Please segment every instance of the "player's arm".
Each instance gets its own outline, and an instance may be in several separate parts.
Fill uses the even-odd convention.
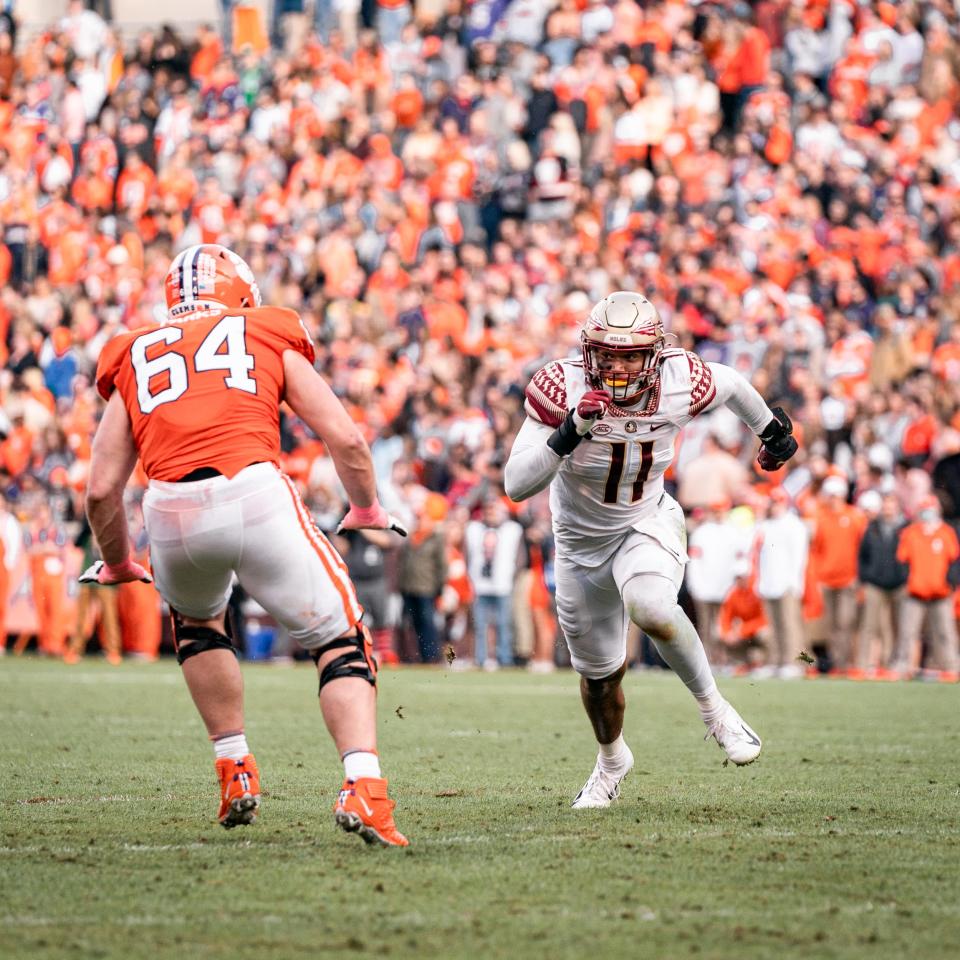
[[[129,557],[130,538],[123,500],[124,488],[136,464],[138,456],[127,412],[119,392],[114,392],[109,400],[93,441],[89,477],[86,496],[86,513],[102,557],[80,576],[80,582],[97,582],[106,585],[137,580],[150,582],[150,575]]]
[[[527,417],[516,438],[504,471],[504,485],[507,495],[516,502],[526,499],[546,488],[554,478],[564,458],[570,455],[589,432],[594,422],[605,414],[611,401],[610,395],[602,391],[589,391],[582,396],[574,409],[568,409],[565,378],[561,364],[553,362],[538,370],[525,390],[525,406]]]
[[[712,362],[708,364],[716,394],[708,409],[724,404],[761,439],[761,447],[757,458],[760,465],[766,471],[776,471],[796,453],[799,445],[792,435],[793,425],[783,408],[770,408],[755,388],[740,374],[730,367],[723,364]]]
[[[296,414],[324,443],[334,462],[337,473],[346,490],[351,507],[338,530],[368,528],[393,530],[405,536],[407,532],[401,523],[387,513],[378,500],[375,476],[370,450],[358,428],[329,386],[302,354],[288,348],[283,354],[285,385],[285,399]]]
[[[556,427],[545,424],[528,415],[515,440],[504,471],[504,490],[514,503],[528,498],[548,487],[565,457],[569,456],[589,432],[594,422],[605,414],[612,399],[605,391],[589,391],[583,395],[575,408],[569,411]]]
[[[547,443],[555,430],[551,427],[541,423],[528,416],[516,437],[504,470],[504,488],[507,495],[513,502],[519,502],[532,496],[549,486],[562,462],[562,457]]]

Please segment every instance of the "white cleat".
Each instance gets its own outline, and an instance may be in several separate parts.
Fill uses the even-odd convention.
[[[737,765],[745,765],[753,762],[759,756],[762,746],[760,738],[743,720],[731,704],[726,703],[720,715],[712,721],[705,721],[707,728],[705,740],[713,736],[726,753],[728,758]]]
[[[610,806],[613,801],[619,798],[621,785],[623,781],[634,765],[634,757],[629,748],[625,748],[625,759],[618,771],[613,773],[607,772],[601,768],[599,758],[592,773],[571,804],[571,808],[578,809],[606,808]]]

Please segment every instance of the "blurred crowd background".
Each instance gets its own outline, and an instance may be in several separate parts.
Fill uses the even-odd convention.
[[[232,246],[254,267],[265,302],[297,309],[317,342],[320,368],[369,439],[385,505],[412,525],[406,542],[367,532],[336,539],[357,582],[382,659],[551,669],[566,662],[553,608],[551,534],[546,493],[518,507],[503,498],[502,478],[529,377],[545,360],[578,353],[578,327],[593,303],[615,289],[645,290],[682,346],[735,367],[796,421],[802,451],[780,476],[758,474],[755,441],[725,409],[699,418],[684,432],[668,482],[689,516],[691,563],[684,596],[720,669],[786,677],[815,673],[956,680],[960,493],[960,17],[951,1],[761,0],[751,3],[599,0],[277,0],[270,11],[221,0],[222,20],[185,33],[168,23],[126,39],[110,24],[110,4],[70,0],[61,19],[27,35],[9,10],[0,13],[0,570],[7,646],[76,659],[92,638],[114,662],[125,653],[151,658],[169,646],[161,604],[152,586],[77,590],[75,574],[96,553],[81,515],[92,433],[102,406],[91,385],[99,351],[110,337],[163,318],[162,279],[175,252],[201,240]],[[320,528],[332,532],[346,504],[324,447],[288,414],[282,422],[283,467],[299,484]],[[291,653],[281,630],[237,590],[235,627],[251,657]],[[142,557],[141,474],[128,492],[135,551]],[[656,663],[643,637],[631,637],[631,662]]]

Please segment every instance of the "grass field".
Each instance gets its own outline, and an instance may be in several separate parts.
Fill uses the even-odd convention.
[[[295,958],[299,957],[584,958],[957,957],[960,926],[960,717],[957,686],[726,681],[722,688],[766,740],[762,759],[748,768],[723,767],[721,750],[702,740],[702,726],[684,688],[669,674],[629,675],[626,735],[638,760],[621,801],[608,811],[570,811],[568,802],[592,768],[595,748],[579,703],[574,675],[464,674],[412,669],[381,674],[381,751],[398,805],[397,822],[413,841],[406,851],[373,849],[334,829],[330,810],[340,778],[340,766],[319,721],[313,676],[307,668],[246,667],[248,731],[267,789],[259,824],[227,833],[213,821],[217,795],[209,747],[173,661],[112,669],[93,660],[77,667],[8,658],[0,663],[0,956],[13,958]]]

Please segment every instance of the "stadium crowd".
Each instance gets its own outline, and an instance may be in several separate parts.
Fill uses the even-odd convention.
[[[124,650],[153,658],[163,642],[160,603],[152,587],[136,584],[75,599],[76,549],[95,550],[80,521],[91,437],[102,404],[92,384],[99,350],[115,333],[158,323],[163,314],[162,279],[175,252],[194,242],[218,242],[237,250],[254,268],[265,302],[297,309],[318,345],[319,367],[368,436],[385,506],[412,525],[401,546],[364,532],[337,541],[357,582],[381,657],[550,669],[564,658],[552,608],[551,537],[546,493],[518,506],[503,497],[503,464],[523,415],[523,387],[543,361],[579,351],[578,328],[593,303],[617,288],[645,291],[680,345],[736,367],[797,423],[801,455],[772,480],[754,468],[755,442],[725,410],[697,418],[683,436],[669,480],[690,521],[689,598],[713,661],[728,669],[791,677],[820,669],[857,677],[958,679],[960,420],[960,17],[950,1],[762,0],[753,3],[608,0],[283,1],[267,25],[247,6],[226,4],[227,21],[188,35],[166,25],[127,42],[98,14],[71,0],[61,20],[28,37],[0,13],[0,535],[6,627],[18,651],[35,635],[40,652],[77,659],[99,612],[101,645],[112,660]],[[331,532],[346,507],[329,458],[292,415],[282,421],[283,468],[300,485],[320,528]],[[270,629],[239,593],[235,604],[251,650]],[[143,475],[128,508],[136,521]],[[635,662],[653,662],[642,641]]]

